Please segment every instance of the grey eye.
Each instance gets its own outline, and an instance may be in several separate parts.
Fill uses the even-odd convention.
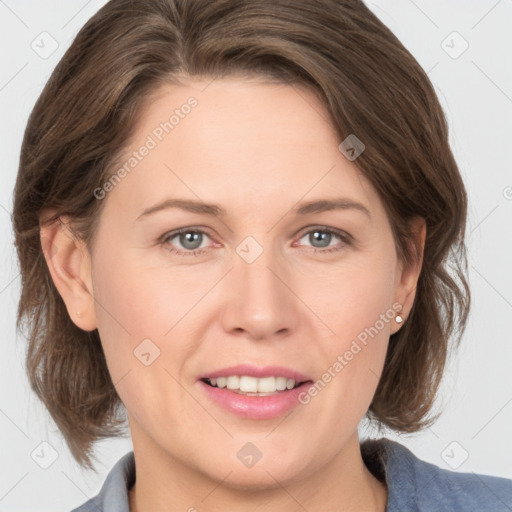
[[[329,246],[333,234],[329,232],[321,230],[314,230],[309,233],[309,242],[311,242],[314,247],[318,247],[320,248]],[[319,242],[319,245],[315,245],[314,242]]]
[[[203,234],[199,232],[193,231],[187,231],[189,232],[180,233],[174,236],[179,237],[179,241],[183,248],[193,250],[198,248],[201,246]]]

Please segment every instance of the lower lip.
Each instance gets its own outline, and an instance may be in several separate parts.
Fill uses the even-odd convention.
[[[226,388],[219,388],[211,386],[202,381],[197,381],[206,394],[215,402],[228,411],[241,417],[252,419],[263,420],[276,418],[285,414],[301,403],[298,398],[300,394],[306,391],[312,384],[312,382],[306,382],[293,389],[280,392],[274,395],[260,396],[249,396],[231,391]]]

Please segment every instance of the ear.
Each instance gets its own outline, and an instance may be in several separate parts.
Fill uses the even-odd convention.
[[[53,282],[64,302],[71,320],[80,328],[86,331],[91,331],[97,328],[91,274],[91,262],[89,253],[85,243],[76,236],[71,229],[70,220],[67,216],[62,216],[53,221],[50,217],[56,212],[47,210],[40,215],[40,234],[42,250]]]
[[[421,272],[426,235],[426,222],[424,218],[416,217],[411,221],[410,225],[412,238],[409,242],[409,246],[412,256],[411,260],[406,263],[400,262],[396,278],[395,295],[395,302],[398,302],[402,307],[400,314],[405,321],[409,315],[413,305],[416,293],[417,283]],[[392,334],[400,329],[400,324],[396,324],[391,333]]]

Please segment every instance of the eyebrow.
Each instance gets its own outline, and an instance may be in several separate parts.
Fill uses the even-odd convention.
[[[217,217],[224,217],[228,214],[225,209],[218,205],[194,200],[175,198],[171,198],[163,201],[143,210],[136,220],[140,220],[147,216],[166,209],[175,208],[193,213],[210,215]],[[296,215],[304,215],[334,210],[354,210],[362,212],[371,218],[370,210],[362,204],[348,198],[335,198],[333,199],[320,199],[301,203],[290,212]]]

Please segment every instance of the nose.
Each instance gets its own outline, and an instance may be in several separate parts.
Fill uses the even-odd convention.
[[[285,270],[285,265],[274,256],[271,250],[264,250],[255,261],[249,262],[235,254],[233,267],[225,284],[227,297],[221,316],[224,330],[230,334],[243,335],[254,340],[261,340],[287,336],[296,330],[299,319],[299,306],[300,302],[294,294],[291,273]]]

